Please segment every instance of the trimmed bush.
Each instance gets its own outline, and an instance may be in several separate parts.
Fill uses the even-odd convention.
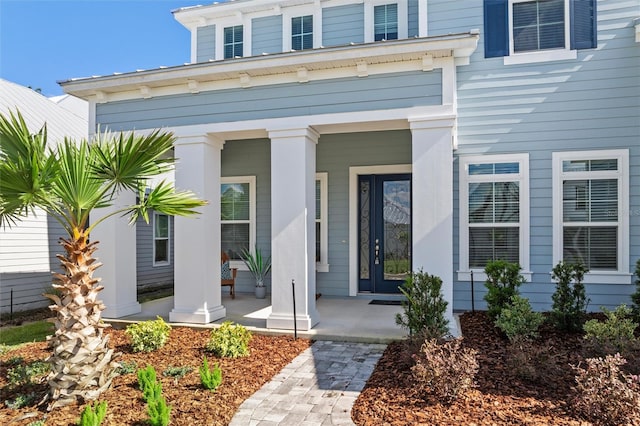
[[[574,332],[581,331],[589,301],[586,296],[585,288],[583,282],[584,274],[588,271],[585,266],[579,263],[575,264],[560,261],[552,270],[552,277],[556,282],[556,290],[552,296],[553,304],[550,318],[555,327],[562,331],[569,332]]]
[[[105,418],[107,409],[107,404],[105,400],[99,403],[95,403],[93,407],[90,405],[85,406],[84,410],[82,411],[80,419],[77,424],[80,426],[99,426]]]
[[[476,357],[477,350],[462,347],[462,338],[457,338],[440,343],[435,339],[426,340],[420,350],[414,357],[416,363],[412,368],[412,374],[418,388],[425,396],[433,395],[438,401],[450,403],[467,392],[475,386],[475,376],[479,367]]]
[[[632,314],[633,318],[636,323],[640,323],[640,259],[636,260],[635,273],[636,279],[635,283],[636,287],[636,291],[631,295],[632,304],[631,308],[632,310]]]
[[[618,425],[627,424],[630,419],[640,419],[640,382],[637,376],[623,374],[620,369],[627,361],[617,353],[614,357],[609,355],[604,358],[591,358],[586,360],[587,368],[573,367],[577,373],[576,377],[575,396],[573,400],[573,406],[580,415],[598,425]]]
[[[219,328],[212,330],[210,339],[205,348],[220,357],[226,357],[235,358],[249,355],[249,343],[252,337],[251,332],[247,330],[244,326],[237,324],[234,325],[231,321],[225,321]]]
[[[507,306],[502,309],[494,324],[503,331],[511,342],[526,339],[534,338],[538,336],[537,330],[544,321],[544,317],[541,313],[533,312],[528,299],[522,297],[518,295],[514,295]]]
[[[133,352],[151,352],[160,348],[167,342],[170,334],[171,328],[159,315],[156,320],[150,321],[146,321],[127,326],[125,332],[131,340],[132,348]]]
[[[487,277],[485,284],[487,291],[483,299],[487,302],[487,308],[488,314],[494,322],[503,310],[510,302],[512,297],[519,294],[519,288],[526,280],[520,273],[521,269],[520,265],[502,260],[489,261],[485,268],[485,273]]]
[[[632,346],[636,341],[634,333],[637,326],[630,317],[632,310],[624,305],[620,305],[613,312],[603,307],[601,308],[607,319],[603,322],[593,319],[586,322],[583,327],[586,334],[585,339],[599,350],[605,353],[610,353],[621,352]]]
[[[203,360],[203,365],[199,369],[201,383],[205,389],[215,391],[222,381],[222,375],[221,370],[218,364],[214,364],[213,370],[210,369],[206,356]]]
[[[437,276],[428,274],[421,270],[411,274],[400,288],[406,299],[402,303],[404,314],[396,314],[396,323],[402,327],[408,329],[412,336],[419,336],[426,339],[444,337],[448,332],[448,320],[444,317],[448,302],[444,300],[441,290],[443,281]]]

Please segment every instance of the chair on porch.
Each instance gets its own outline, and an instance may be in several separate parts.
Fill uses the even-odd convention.
[[[237,273],[238,268],[230,268],[230,258],[225,252],[221,252],[221,286],[229,286],[232,299],[235,299],[235,281]]]

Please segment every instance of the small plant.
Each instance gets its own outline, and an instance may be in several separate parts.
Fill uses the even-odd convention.
[[[134,361],[129,362],[123,361],[119,363],[121,365],[116,369],[117,374],[122,375],[131,374],[135,372],[137,368],[137,363]]]
[[[99,403],[96,402],[93,407],[90,405],[85,406],[84,410],[82,411],[78,426],[99,426],[105,418],[107,409],[107,405],[106,401],[103,401]]]
[[[171,329],[170,325],[166,324],[164,320],[158,316],[156,320],[150,321],[146,321],[130,325],[126,328],[125,333],[130,337],[132,344],[132,350],[135,352],[150,352],[159,349],[165,344],[169,337]]]
[[[266,277],[272,266],[270,257],[265,258],[256,244],[253,253],[245,248],[242,251],[241,257],[250,272],[254,278],[256,287],[263,287]]]
[[[176,384],[178,383],[178,380],[182,378],[193,370],[193,368],[188,366],[184,366],[178,367],[171,366],[163,371],[163,376],[168,377],[173,377]]]
[[[10,385],[18,386],[32,383],[34,379],[39,378],[48,373],[50,369],[50,365],[43,361],[34,361],[24,365],[17,365],[11,368],[7,372],[7,379]],[[18,361],[14,359],[14,363]]]
[[[628,419],[640,419],[640,382],[637,376],[628,375],[621,372],[620,367],[627,363],[618,353],[614,356],[608,355],[604,358],[590,358],[586,360],[587,368],[583,369],[578,366],[573,368],[576,373],[576,385],[574,389],[575,395],[573,402],[575,410],[585,418],[599,425],[615,425],[628,424]]]
[[[13,400],[6,400],[5,405],[9,408],[15,410],[20,409],[33,404],[37,399],[37,394],[33,392],[26,394],[17,394]]]
[[[20,356],[13,356],[8,359],[8,360],[4,362],[4,365],[11,366],[16,366],[24,363],[24,358]]]
[[[153,366],[149,365],[144,369],[138,370],[137,374],[139,387],[142,392],[144,401],[147,402],[151,400],[161,392],[161,384],[157,380],[156,372]]]
[[[205,389],[215,391],[222,381],[222,376],[221,369],[218,364],[214,364],[213,369],[214,370],[210,370],[208,362],[205,356],[203,360],[203,365],[199,369],[201,383]]]
[[[205,348],[220,357],[226,357],[235,358],[249,355],[249,343],[252,337],[251,332],[241,325],[237,324],[234,325],[231,321],[225,321],[219,328],[212,330],[210,339]]]
[[[499,315],[504,307],[508,305],[512,297],[519,294],[519,288],[525,281],[524,277],[520,274],[521,268],[519,264],[509,262],[502,260],[494,260],[487,263],[485,270],[487,278],[484,285],[487,289],[484,299],[487,303],[488,314],[494,322]]]
[[[636,260],[635,273],[636,279],[635,283],[636,287],[636,291],[631,295],[632,305],[631,310],[632,308],[632,316],[636,323],[640,323],[640,259]]]
[[[496,326],[501,329],[512,343],[524,339],[529,339],[537,337],[537,330],[544,321],[544,317],[541,313],[533,312],[528,299],[522,297],[518,295],[513,295],[508,306],[502,309],[495,322]]]
[[[45,426],[45,420],[35,420],[37,421],[30,422],[27,426]]]
[[[426,340],[420,350],[414,357],[416,362],[412,369],[412,374],[418,388],[426,395],[432,394],[440,401],[450,403],[475,386],[474,379],[479,367],[476,357],[477,350],[462,347],[462,339],[458,338],[440,343],[435,339]]]
[[[157,398],[149,402],[147,406],[147,412],[149,416],[148,420],[151,426],[166,426],[169,424],[171,407],[166,404],[165,398],[161,394]]]
[[[167,406],[166,401],[162,393],[162,388],[161,383],[157,381],[157,377],[156,372],[153,366],[149,365],[147,368],[138,370],[137,374],[139,386],[143,395],[143,399],[147,404],[147,412],[149,416],[149,423],[153,426],[168,426],[171,407]]]
[[[557,366],[558,364],[556,358],[561,356],[555,348],[544,342],[537,342],[527,339],[517,339],[507,346],[507,356],[506,360],[509,371],[512,375],[522,380],[535,383],[545,384],[563,372]]]
[[[630,317],[632,310],[624,305],[620,305],[613,312],[603,307],[601,309],[607,318],[603,323],[595,319],[587,321],[583,327],[586,334],[585,339],[600,350],[606,353],[613,352],[621,352],[633,345],[636,341],[634,333],[637,326]]]
[[[552,277],[556,282],[556,289],[552,297],[553,302],[552,306],[551,319],[553,323],[559,330],[567,332],[576,332],[581,330],[589,301],[586,296],[585,288],[583,282],[584,274],[588,271],[585,266],[579,263],[575,264],[561,261],[552,269]]]
[[[427,339],[444,337],[448,332],[448,320],[444,317],[448,303],[444,299],[441,292],[442,280],[437,276],[428,274],[420,270],[409,275],[400,289],[406,299],[401,302],[405,314],[396,313],[396,323],[409,331],[412,336],[418,335]]]

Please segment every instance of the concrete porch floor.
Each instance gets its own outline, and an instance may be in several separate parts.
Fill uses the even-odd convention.
[[[327,340],[374,343],[386,343],[404,338],[408,333],[395,324],[395,315],[402,312],[402,307],[395,305],[370,305],[371,298],[323,296],[315,302],[321,321],[310,331],[299,331],[297,336],[317,340]],[[175,326],[184,325],[193,327],[212,328],[228,320],[241,324],[250,330],[262,334],[293,334],[293,330],[266,329],[266,320],[271,312],[271,304],[269,296],[265,299],[256,299],[253,294],[237,293],[235,300],[224,294],[221,302],[226,309],[226,317],[207,324],[192,324],[170,323]],[[153,319],[159,316],[168,322],[170,312],[173,308],[173,297],[164,298],[142,303],[142,309],[140,313],[116,319],[104,318],[115,327],[123,327],[130,323]]]

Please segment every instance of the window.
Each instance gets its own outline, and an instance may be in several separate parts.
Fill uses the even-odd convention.
[[[512,154],[508,155],[460,157],[460,263],[459,280],[468,280],[470,270],[482,272],[488,261],[500,259],[521,264],[525,274],[529,273],[529,203],[528,154]]]
[[[597,48],[596,19],[596,0],[484,0],[484,29],[485,57],[505,57],[504,64],[511,64],[577,58],[576,49]]]
[[[594,151],[553,153],[554,221],[554,264],[561,260],[574,263],[583,263],[594,274],[604,276],[610,273],[621,273],[628,278],[628,215],[628,150],[612,150],[610,151]]]
[[[398,9],[397,4],[378,5],[374,7],[374,41],[389,40],[393,40],[398,39]]]
[[[170,220],[168,215],[155,212],[153,216],[153,237],[154,241],[153,250],[153,266],[157,266],[168,265],[170,262]]]
[[[241,254],[243,249],[253,248],[255,244],[255,176],[221,178],[221,250],[227,253],[232,261],[241,261]]]
[[[243,25],[235,25],[237,26],[228,27],[224,28],[224,57],[225,59],[243,56]]]
[[[315,218],[316,230],[316,270],[319,272],[329,272],[328,255],[328,175],[326,172],[316,173],[316,214]]]
[[[296,50],[310,49],[313,48],[313,15],[306,15],[308,16],[295,17],[291,19],[291,49]]]

